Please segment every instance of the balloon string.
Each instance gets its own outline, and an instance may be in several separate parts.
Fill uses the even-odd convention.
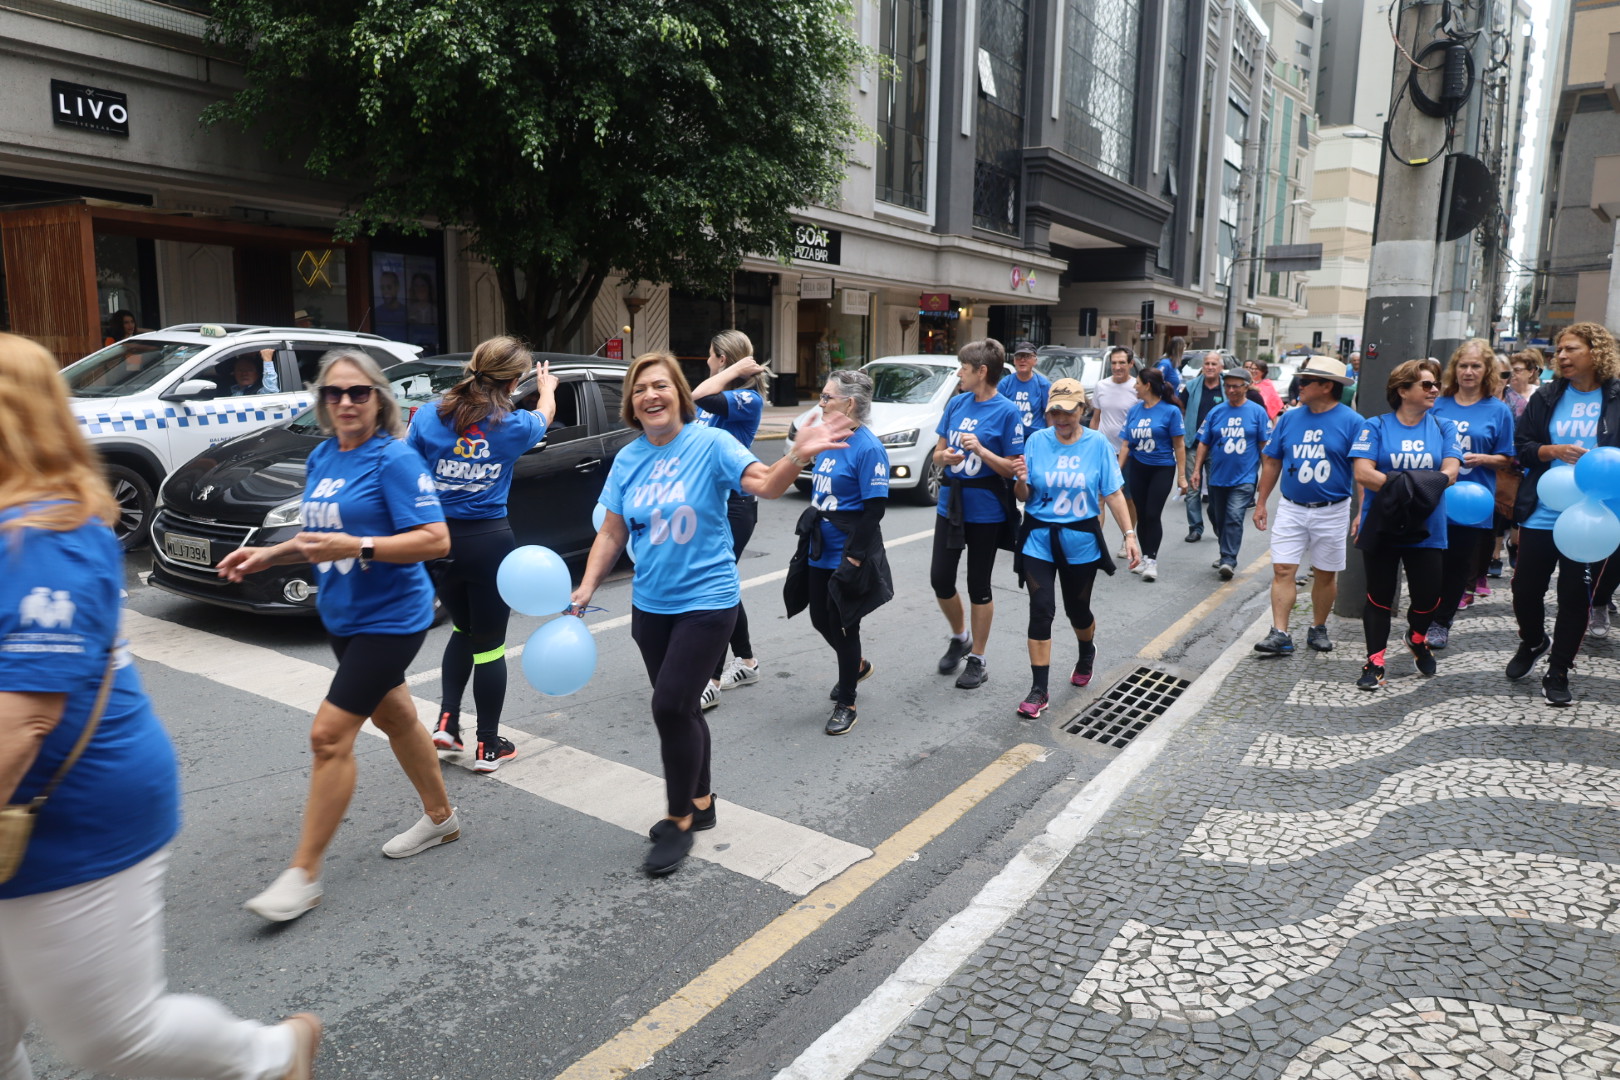
[[[577,607],[574,605],[570,605],[563,610],[563,614],[582,616],[589,613],[597,613],[607,611],[605,607],[597,606]]]

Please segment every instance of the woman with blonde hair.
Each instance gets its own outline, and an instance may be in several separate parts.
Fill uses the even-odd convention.
[[[422,803],[422,818],[382,846],[388,858],[408,857],[460,837],[460,821],[449,801],[431,737],[418,720],[404,673],[419,650],[433,618],[433,586],[422,564],[450,552],[449,535],[435,486],[417,453],[405,444],[401,410],[389,382],[371,356],[354,349],[338,349],[323,356],[315,388],[317,420],[332,437],[317,446],[307,459],[302,533],[272,547],[241,547],[221,559],[218,573],[234,582],[271,566],[306,562],[316,565],[318,609],[339,665],[310,730],[313,766],[300,839],[288,869],[244,906],[270,922],[294,920],[320,903],[323,893],[320,874],[325,855],[352,797],[356,778],[355,739],[368,716],[384,734]]]
[[[516,546],[507,516],[507,502],[517,460],[542,440],[556,413],[556,379],[543,364],[537,379],[538,400],[534,412],[514,408],[513,393],[535,364],[529,351],[513,337],[499,336],[479,344],[466,366],[464,377],[443,394],[436,407],[417,409],[405,441],[427,464],[444,511],[451,544],[450,558],[442,564],[434,585],[453,623],[442,659],[442,693],[432,742],[439,750],[463,750],[460,726],[461,701],[468,681],[472,680],[478,725],[472,770],[491,774],[517,755],[514,745],[498,733],[507,683],[505,642],[510,610],[497,589],[497,574],[502,561]]]
[[[46,349],[23,337],[0,335],[0,616],[0,803],[35,805],[34,828],[14,873],[0,883],[0,1077],[31,1076],[22,1038],[31,1021],[72,1064],[97,1073],[241,1080],[307,1080],[322,1027],[316,1017],[300,1013],[275,1028],[237,1018],[212,999],[167,993],[163,956],[163,888],[170,848],[179,826],[178,769],[174,750],[118,637],[124,569],[121,549],[111,529],[117,506],[71,412],[57,365]]]

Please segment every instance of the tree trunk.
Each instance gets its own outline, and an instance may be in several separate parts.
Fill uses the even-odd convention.
[[[538,351],[560,351],[571,342],[588,319],[596,298],[606,280],[606,272],[589,265],[583,266],[578,277],[566,278],[551,274],[538,266],[527,267],[523,276],[525,288],[519,293],[517,268],[501,265],[495,269],[506,318],[506,331]]]

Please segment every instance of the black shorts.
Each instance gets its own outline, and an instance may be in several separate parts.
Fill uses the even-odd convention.
[[[377,634],[359,634],[345,637],[330,635],[330,643],[339,664],[325,699],[344,711],[369,718],[388,692],[404,683],[406,671],[425,640],[427,630],[401,635]]]

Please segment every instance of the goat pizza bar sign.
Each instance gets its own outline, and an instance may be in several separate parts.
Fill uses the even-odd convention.
[[[129,134],[129,116],[127,96],[121,93],[53,79],[51,83],[51,104],[53,121],[56,125],[73,127],[128,138]]]

